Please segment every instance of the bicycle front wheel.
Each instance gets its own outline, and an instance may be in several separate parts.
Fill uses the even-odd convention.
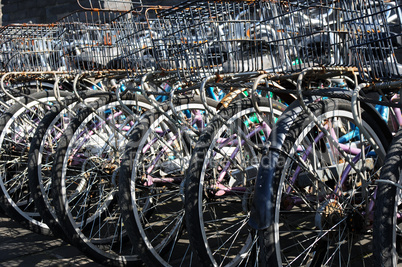
[[[373,236],[374,244],[374,266],[399,266],[402,262],[400,257],[402,254],[402,205],[402,190],[393,185],[383,183],[379,183],[377,191]],[[385,163],[381,171],[380,179],[395,183],[402,184],[402,130],[399,130],[397,134],[394,137],[393,142],[387,154]]]
[[[79,111],[79,109],[84,108],[84,104],[77,100],[76,95],[64,98],[63,105],[57,104],[53,105],[50,111],[48,111],[38,125],[30,143],[30,147],[28,159],[28,175],[30,194],[42,219],[54,234],[65,240],[68,240],[57,219],[54,208],[52,204],[51,192],[51,174],[53,161],[59,140],[69,123]],[[84,91],[80,92],[80,96],[87,104],[103,96],[110,95],[112,93],[93,91]]]
[[[353,118],[350,102],[339,99],[328,99],[309,105],[322,127],[326,128],[330,136],[325,135],[305,112],[299,115],[290,127],[283,145],[281,151],[270,151],[265,159],[261,163],[260,168],[269,169],[273,158],[279,157],[274,168],[273,191],[276,196],[272,216],[274,220],[272,225],[261,233],[261,259],[274,266],[361,266],[372,265],[372,232],[374,196],[376,187],[374,182],[378,177],[384,159],[379,158],[359,131]],[[375,121],[372,113],[366,110],[361,110],[363,125],[384,153],[387,149],[389,143],[383,121]]]
[[[185,199],[186,223],[191,243],[200,262],[205,266],[257,266],[258,245],[258,235],[248,224],[250,212],[250,207],[257,170],[262,151],[270,133],[275,120],[284,110],[285,106],[273,100],[270,106],[270,100],[266,98],[259,98],[258,102],[261,113],[256,112],[250,99],[244,99],[234,102],[227,108],[220,111],[219,115],[223,117],[223,120],[217,119],[212,121],[200,138],[194,150],[187,173],[185,188]]]
[[[174,100],[176,116],[182,117],[177,123],[171,121],[167,116],[173,116],[167,104],[160,107],[166,111],[168,115],[157,113],[147,113],[130,136],[130,140],[125,151],[125,155],[122,165],[120,194],[121,206],[125,215],[126,227],[132,243],[136,244],[138,253],[146,264],[150,266],[189,266],[193,265],[191,250],[183,232],[184,220],[183,195],[184,175],[195,143],[210,118],[210,117],[199,97],[181,96]],[[209,99],[207,104],[213,107],[218,103]]]
[[[56,101],[53,92],[47,92],[43,91],[20,99],[21,103],[17,103],[10,107],[0,118],[0,145],[1,149],[0,158],[0,203],[7,215],[27,228],[35,232],[43,234],[50,234],[49,228],[43,221],[35,206],[30,194],[28,183],[28,155],[30,147],[30,142],[37,126],[45,114]],[[62,90],[61,95],[66,96],[71,94]]]
[[[123,266],[139,262],[134,248],[130,243],[122,220],[118,200],[119,175],[121,155],[127,141],[127,136],[135,127],[136,122],[129,109],[134,113],[139,114],[153,107],[140,95],[123,95],[121,102],[117,100],[115,95],[101,97],[90,104],[90,108],[81,109],[75,118],[69,125],[60,138],[52,169],[52,188],[51,193],[57,217],[71,243],[92,259],[103,264],[115,266]]]

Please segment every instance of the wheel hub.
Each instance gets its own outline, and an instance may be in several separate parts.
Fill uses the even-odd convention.
[[[344,210],[337,200],[333,200],[335,199],[331,199],[327,201],[323,203],[323,204],[319,209],[316,214],[315,221],[316,226],[321,230],[329,230],[343,220],[346,216]]]

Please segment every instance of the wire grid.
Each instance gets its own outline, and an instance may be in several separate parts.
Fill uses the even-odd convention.
[[[62,54],[57,27],[53,24],[13,24],[3,27],[0,31],[1,53],[1,70],[4,72],[32,72],[55,71],[61,71],[66,70],[67,66]]]
[[[112,11],[105,11],[100,10],[96,11],[77,11],[65,17],[57,23],[60,31],[63,55],[68,63],[70,73],[93,72],[115,71],[120,69],[121,65],[116,40],[117,36],[112,26],[112,21],[122,14],[122,12]]]
[[[307,67],[320,66],[344,66],[350,63],[347,44],[349,37],[342,22],[343,14],[338,1],[192,1],[186,2],[160,14],[155,29],[159,30],[158,38],[153,38],[156,59],[163,70],[178,71],[182,79],[199,80],[208,75],[219,73],[237,73],[252,72],[263,70],[274,73],[289,73],[299,71]]]
[[[120,61],[124,69],[129,70],[130,73],[138,76],[158,69],[157,63],[153,52],[152,35],[157,34],[152,30],[155,25],[153,21],[150,17],[154,17],[157,9],[144,10],[141,12],[130,11],[123,14],[114,20],[112,24],[117,37],[116,41],[119,51]],[[149,16],[147,21],[144,16]]]
[[[402,6],[396,2],[382,1],[371,1],[355,0],[351,2],[345,0],[343,3],[347,9],[346,16],[346,21],[352,41],[350,48],[351,52],[358,67],[361,78],[365,81],[369,82],[376,81],[399,80],[402,78],[402,68],[395,58],[395,50],[402,35]]]
[[[135,8],[142,7],[142,0],[136,0],[138,1],[130,0],[77,0],[78,3],[81,8],[89,10],[95,10],[97,9],[109,11],[113,10],[116,11],[129,11]]]

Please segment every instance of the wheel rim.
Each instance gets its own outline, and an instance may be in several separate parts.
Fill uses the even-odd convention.
[[[295,266],[317,264],[332,265],[346,265],[368,263],[372,251],[369,243],[371,239],[372,207],[375,190],[373,184],[367,184],[358,178],[339,155],[322,134],[317,131],[314,123],[310,123],[298,137],[289,155],[306,161],[307,167],[300,168],[301,164],[289,158],[285,162],[278,190],[277,203],[275,210],[275,234],[277,258],[281,260],[281,265],[291,265]],[[347,133],[356,132],[356,128],[352,129],[353,119],[351,112],[338,110],[321,114],[318,119],[325,122],[324,126],[331,130],[335,128],[333,136],[338,138]],[[348,151],[349,158],[359,166],[367,166],[366,181],[372,181],[379,173],[376,157],[370,158],[369,147],[365,146],[365,159],[352,151]],[[382,143],[371,127],[365,123],[365,126],[378,144]],[[344,149],[351,148],[355,142],[347,141]],[[315,164],[313,175],[301,169],[306,170]],[[352,257],[357,254],[364,257],[363,262]],[[358,229],[363,225],[367,225],[363,231]]]
[[[233,133],[244,132],[255,146],[262,148],[270,132],[269,122],[265,118],[270,118],[270,108],[261,106],[260,109],[262,114],[256,114],[253,108],[246,109],[236,114],[228,121],[228,125],[234,125],[241,126],[235,129],[224,126],[216,133],[212,143],[209,147],[201,172],[199,192],[198,207],[202,236],[211,262],[216,266],[255,265],[259,250],[257,232],[251,229],[248,225],[252,195],[260,156],[251,145],[244,142],[242,150],[237,150],[239,141],[235,136],[233,140]],[[216,179],[221,176],[226,166],[230,166],[227,172],[219,183],[219,190],[211,190],[216,184]],[[282,113],[274,109],[274,119]],[[241,175],[240,168],[244,168],[247,175]],[[224,160],[232,156],[235,163]],[[230,169],[232,178],[227,174]]]
[[[126,137],[132,130],[135,124],[120,106],[120,102],[114,102],[103,106],[97,110],[97,115],[91,114],[85,118],[70,140],[66,153],[70,157],[64,157],[61,180],[61,197],[67,204],[65,208],[69,222],[66,227],[72,228],[84,243],[97,253],[109,259],[121,261],[138,261],[134,248],[129,242],[120,213],[120,207],[118,203],[118,173],[120,166],[121,155],[126,142]],[[132,100],[122,100],[125,105],[139,107],[145,110],[152,108],[148,104]]]
[[[143,177],[143,165],[137,164],[132,168],[130,192],[135,224],[138,228],[139,233],[147,248],[160,263],[166,265],[186,265],[191,264],[191,253],[183,231],[184,216],[183,195],[184,172],[191,156],[191,148],[193,144],[185,145],[183,141],[179,136],[183,129],[176,129],[163,114],[154,121],[145,135],[149,138],[143,138],[138,148],[134,162],[146,162],[146,170],[152,178],[152,182],[148,179]],[[205,124],[205,118],[204,105],[193,103],[189,105],[182,105],[175,107],[176,113],[188,122],[194,122],[195,112],[202,117]],[[200,125],[192,125],[196,127],[205,127]],[[199,138],[194,136],[189,139],[195,138]],[[173,112],[168,112],[169,116]],[[192,130],[187,129],[192,134]]]
[[[2,165],[1,178],[1,187],[8,202],[12,205],[14,210],[26,220],[30,223],[37,226],[41,229],[48,230],[48,226],[43,222],[31,198],[27,178],[29,142],[35,131],[37,125],[47,110],[40,109],[42,106],[37,101],[33,101],[25,105],[31,109],[27,111],[25,107],[17,111],[7,122],[1,134],[0,139],[2,150],[8,150],[1,153],[2,161],[10,163],[12,161],[21,165],[13,171],[9,170],[11,166]],[[54,97],[47,97],[39,101],[50,103],[56,101]],[[10,160],[9,157],[13,157],[13,151],[18,154],[14,159]]]

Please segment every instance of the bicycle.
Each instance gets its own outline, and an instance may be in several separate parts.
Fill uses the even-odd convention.
[[[391,52],[392,45],[387,28],[385,12],[388,12],[383,2],[371,2],[365,5],[358,2],[350,4],[340,3],[339,10],[344,10],[345,28],[350,31],[349,48],[356,56],[350,63],[359,65],[358,74],[353,74],[351,69],[325,67],[326,71],[350,73],[356,89],[352,92],[307,92],[305,86],[305,80],[319,77],[321,68],[309,68],[301,72],[298,78],[297,91],[299,105],[288,109],[278,121],[275,135],[271,135],[269,149],[261,162],[253,203],[253,210],[250,221],[255,229],[260,229],[261,262],[265,264],[282,265],[338,265],[367,264],[372,261],[371,243],[374,201],[376,192],[375,181],[378,177],[392,136],[385,122],[369,104],[374,99],[364,98],[368,103],[358,101],[359,105],[355,104],[361,87],[365,90],[388,88],[395,91],[393,83],[374,84],[380,80],[391,80],[397,78],[397,63]],[[366,88],[358,86],[359,78],[365,81],[372,81],[374,86]],[[312,101],[305,98],[310,95],[323,96],[329,98]],[[379,53],[378,47],[388,46],[383,54]],[[358,33],[365,30],[370,33],[366,35]],[[383,63],[377,63],[382,57]]]

